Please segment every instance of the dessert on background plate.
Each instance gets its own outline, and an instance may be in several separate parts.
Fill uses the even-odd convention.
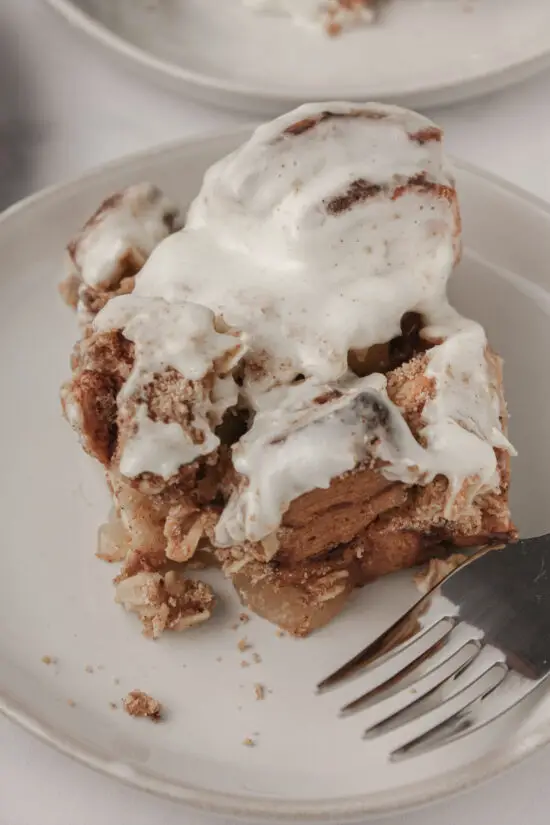
[[[245,5],[257,11],[270,14],[285,15],[291,17],[294,22],[314,28],[319,28],[332,36],[340,34],[343,30],[366,24],[372,23],[376,18],[377,9],[383,0],[243,0]]]
[[[209,619],[216,602],[213,592],[193,571],[210,562],[221,566],[246,606],[295,635],[304,635],[336,617],[354,589],[382,575],[488,542],[515,538],[508,506],[509,456],[501,366],[480,325],[459,315],[448,303],[445,287],[461,251],[460,215],[453,175],[443,152],[441,130],[424,117],[397,107],[372,104],[325,103],[304,106],[257,129],[248,142],[209,169],[182,229],[177,208],[151,184],[139,184],[108,198],[68,246],[72,267],[61,291],[75,309],[83,332],[72,357],[73,376],[62,389],[63,409],[86,451],[103,463],[114,504],[113,517],[100,531],[98,556],[123,563],[116,581],[116,600],[141,618],[146,634],[156,638],[164,629],[181,630]]]
[[[462,0],[380,0],[375,4],[362,0],[123,0],[44,0],[84,34],[127,61],[138,63],[140,69],[173,90],[177,84],[183,94],[229,110],[248,111],[257,120],[282,114],[308,100],[383,100],[424,110],[492,92],[542,70],[550,64],[550,5],[539,0],[500,2],[497,30],[493,2]],[[513,32],[513,39],[499,34]]]

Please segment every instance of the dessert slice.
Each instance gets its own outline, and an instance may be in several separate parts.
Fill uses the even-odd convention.
[[[88,224],[73,247],[80,292],[92,287],[102,294],[98,303],[78,301],[85,329],[73,356],[73,375],[61,391],[64,409],[84,448],[104,465],[115,508],[111,523],[100,531],[99,557],[124,563],[116,582],[116,600],[140,617],[147,635],[188,628],[211,616],[214,594],[191,573],[199,561],[220,565],[247,606],[295,635],[305,635],[335,617],[355,588],[387,573],[446,556],[468,546],[512,540],[516,533],[508,509],[509,457],[501,365],[479,324],[459,315],[447,302],[446,285],[461,250],[460,216],[453,176],[443,152],[441,130],[420,115],[392,106],[335,103],[305,106],[258,129],[247,143],[209,169],[183,229],[176,231],[176,211],[153,187],[141,186],[153,201],[122,224],[120,244],[113,243],[114,216]],[[84,236],[87,255],[108,274],[104,279],[90,276],[77,250]],[[126,190],[100,211],[123,208],[131,196]],[[123,288],[120,259],[133,261]],[[159,244],[152,250],[151,217]]]

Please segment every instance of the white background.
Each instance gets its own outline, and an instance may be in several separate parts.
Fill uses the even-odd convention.
[[[124,154],[185,135],[202,133],[249,120],[246,116],[208,110],[146,83],[73,32],[38,0],[0,0],[0,208],[38,188],[77,175],[83,170]],[[156,825],[207,825],[221,822],[116,784],[52,751],[0,716],[0,825]],[[446,128],[449,150],[550,200],[550,74],[545,74],[526,84],[453,109],[429,113]],[[550,805],[550,750],[544,751],[498,779],[459,798],[417,813],[384,819],[385,825],[483,825],[487,822],[514,825],[520,820],[533,825],[547,825]]]

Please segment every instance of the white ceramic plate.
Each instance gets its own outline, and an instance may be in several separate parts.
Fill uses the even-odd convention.
[[[338,720],[335,709],[358,692],[358,683],[322,698],[312,692],[316,681],[390,623],[417,596],[409,574],[389,578],[361,591],[336,623],[305,641],[277,637],[274,627],[255,618],[239,633],[232,628],[240,609],[233,594],[215,578],[224,600],[216,618],[200,629],[150,642],[141,637],[139,623],[113,603],[112,567],[94,558],[96,529],[107,513],[108,502],[100,471],[82,452],[60,413],[58,386],[68,374],[68,356],[76,334],[74,319],[56,294],[65,242],[105,195],[142,178],[156,182],[185,206],[197,191],[205,168],[244,139],[243,132],[156,150],[110,165],[73,183],[44,192],[10,209],[0,220],[0,372],[2,379],[0,442],[3,469],[0,478],[0,706],[8,715],[59,749],[108,774],[145,789],[212,810],[245,816],[344,821],[416,805],[471,785],[503,769],[550,739],[550,697],[533,712],[430,755],[390,765],[387,740],[362,741],[362,719]],[[464,213],[467,251],[452,288],[457,305],[486,324],[492,342],[505,355],[513,438],[521,455],[514,463],[514,512],[524,535],[549,529],[550,445],[546,412],[550,407],[547,355],[550,347],[550,278],[550,212],[544,204],[462,164],[458,176]],[[141,688],[163,701],[170,713],[166,723],[155,725],[109,708],[131,689]],[[239,663],[252,657],[236,648],[245,632],[263,661],[244,668]],[[264,702],[253,699],[256,681],[268,689]],[[256,748],[243,747],[244,737],[257,739]],[[45,654],[59,660],[49,666],[40,661]]]
[[[48,0],[71,23],[153,75],[189,95],[226,107],[273,115],[308,100],[383,100],[416,107],[435,106],[484,93],[524,78],[550,64],[550,4],[536,0],[391,0],[379,23],[332,39],[294,25],[287,19],[255,14],[236,0]]]

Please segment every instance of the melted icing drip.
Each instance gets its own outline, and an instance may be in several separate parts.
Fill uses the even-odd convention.
[[[237,403],[238,388],[230,373],[246,349],[241,336],[216,332],[212,310],[192,303],[170,304],[162,299],[144,299],[131,294],[112,298],[94,320],[94,328],[98,333],[121,328],[126,338],[135,344],[134,366],[118,397],[122,401],[137,397],[138,405],[134,420],[137,432],[126,442],[120,461],[121,473],[132,478],[144,472],[154,473],[168,479],[183,465],[211,452],[220,444],[213,430],[221,421],[226,410]],[[189,431],[185,431],[177,422],[154,421],[149,417],[147,405],[142,398],[143,389],[166,369],[172,369],[190,381],[199,382],[213,372],[213,384],[209,392],[196,388]]]

